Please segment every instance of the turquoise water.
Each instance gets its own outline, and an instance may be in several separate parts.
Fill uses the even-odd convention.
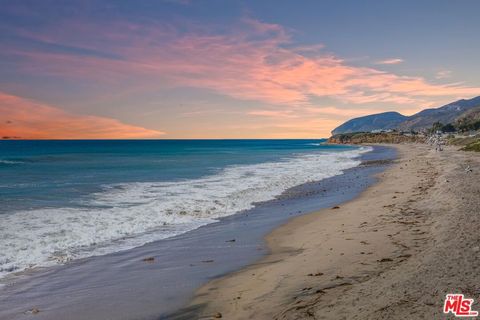
[[[319,145],[322,140],[150,140],[133,141],[0,141],[0,214],[16,210],[69,205],[81,205],[79,198],[86,197],[93,192],[99,192],[103,185],[133,182],[172,181],[197,178],[212,174],[230,165],[245,165],[277,160],[297,154],[327,150],[336,151],[349,149],[344,147]]]
[[[105,254],[130,248],[183,233],[235,213],[252,208],[256,203],[273,199],[287,189],[299,184],[331,177],[359,164],[358,156],[368,149],[321,144],[325,140],[162,140],[120,141],[0,141],[0,275],[36,266],[46,266],[88,256]]]

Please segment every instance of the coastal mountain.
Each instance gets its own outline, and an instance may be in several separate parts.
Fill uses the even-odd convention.
[[[399,124],[409,118],[397,112],[385,112],[383,113],[376,114],[355,118],[350,120],[346,122],[332,131],[332,134],[344,133],[361,132],[369,132],[373,130],[385,130],[392,129],[396,128]]]
[[[430,109],[426,109],[418,113],[411,116],[405,121],[396,128],[403,131],[414,130],[419,130],[425,128],[431,127],[435,122],[439,122],[445,124],[454,122],[459,117],[473,108],[480,106],[480,96],[475,98],[466,100],[466,99],[459,100],[438,108]]]
[[[349,120],[332,131],[332,135],[345,133],[360,132],[370,132],[376,130],[385,130],[394,129],[402,131],[408,131],[413,130],[417,131],[431,127],[434,123],[438,122],[445,124],[461,121],[467,121],[480,114],[480,96],[470,99],[462,99],[448,104],[438,108],[425,109],[411,116],[404,116],[397,112],[388,112],[370,115]]]

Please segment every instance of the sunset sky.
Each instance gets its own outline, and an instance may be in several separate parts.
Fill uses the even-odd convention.
[[[15,136],[23,138],[89,138],[327,138],[333,128],[350,118],[379,112],[395,110],[407,115],[428,107],[436,107],[459,98],[469,98],[480,95],[480,18],[480,1],[471,0],[455,1],[373,1],[183,0],[143,1],[20,1],[0,0],[0,136]]]

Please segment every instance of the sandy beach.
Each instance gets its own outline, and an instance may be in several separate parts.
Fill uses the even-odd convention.
[[[271,253],[256,263],[242,270],[210,282],[199,290],[189,308],[195,312],[197,318],[254,319],[429,319],[441,316],[446,293],[462,293],[476,301],[480,296],[478,276],[480,267],[480,236],[478,232],[480,201],[480,158],[478,154],[458,151],[453,147],[437,153],[426,145],[408,144],[396,146],[399,156],[389,168],[377,176],[379,181],[353,200],[335,207],[295,218],[266,236]],[[472,309],[479,309],[476,302]]]

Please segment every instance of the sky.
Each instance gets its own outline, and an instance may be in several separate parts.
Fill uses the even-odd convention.
[[[18,137],[26,139],[149,139],[316,138],[328,137],[331,130],[350,118],[386,111],[397,111],[407,116],[428,107],[437,107],[455,100],[480,95],[479,33],[480,29],[480,1],[472,0],[361,1],[315,0],[296,1],[290,0],[178,0],[138,1],[113,0],[57,1],[0,0],[0,137]]]

